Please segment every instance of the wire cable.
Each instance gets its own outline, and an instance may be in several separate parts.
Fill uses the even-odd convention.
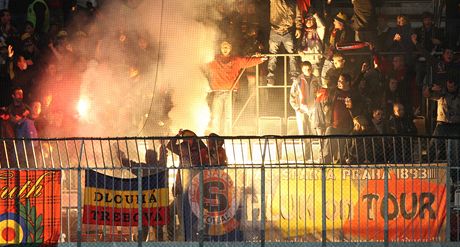
[[[160,61],[160,51],[162,32],[163,15],[164,9],[164,0],[161,0],[160,13],[160,21],[158,39],[157,46],[157,54],[156,59],[157,57],[156,65],[154,81],[154,83],[151,100],[148,113],[148,117],[146,118],[142,127],[138,132],[136,136],[140,136],[140,135],[144,129],[151,115],[151,113],[155,97],[157,85],[158,78],[158,74]]]

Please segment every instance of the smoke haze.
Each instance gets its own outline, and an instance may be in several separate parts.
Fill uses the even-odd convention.
[[[86,49],[95,49],[94,53],[85,64],[75,64],[81,71],[81,80],[78,98],[70,103],[80,112],[72,136],[127,136],[174,135],[180,129],[191,129],[199,135],[204,135],[210,115],[206,98],[209,85],[200,68],[213,59],[216,52],[217,32],[213,21],[220,19],[219,13],[212,5],[224,1],[210,1],[204,5],[202,0],[188,1],[174,1],[151,0],[139,2],[129,7],[122,1],[105,1],[94,24],[85,29],[89,32],[87,43],[94,44]],[[139,51],[142,39],[147,41],[148,49]],[[71,40],[70,43],[77,44],[76,40]],[[92,51],[83,51],[91,55]],[[169,113],[163,110],[172,109]],[[169,116],[169,121],[164,115]],[[168,96],[172,101],[168,102]]]

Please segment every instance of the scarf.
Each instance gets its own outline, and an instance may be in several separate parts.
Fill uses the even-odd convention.
[[[308,77],[304,76],[306,77],[301,77],[301,81],[300,79],[301,85],[300,84],[301,94],[301,102],[303,105],[307,105],[307,100],[309,93],[309,85],[308,80],[311,80],[311,77]]]
[[[316,30],[317,29],[313,27],[311,28],[305,28],[305,33],[304,37],[306,46],[307,47],[313,50],[315,48],[319,49],[317,50],[322,50],[322,47],[321,40]]]

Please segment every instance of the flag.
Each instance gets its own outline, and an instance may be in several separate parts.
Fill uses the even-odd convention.
[[[60,183],[61,175],[60,171],[41,170],[27,171],[9,171],[1,170],[0,176],[0,245],[13,244],[55,244],[59,241],[61,227],[60,222]]]
[[[310,8],[311,5],[310,0],[297,0],[297,4],[302,14],[303,13],[307,13],[309,8]]]
[[[138,226],[139,218],[142,218],[142,226],[159,226],[167,224],[168,220],[168,189],[166,181],[167,177],[167,171],[161,171],[155,174],[143,177],[128,179],[118,178],[105,175],[89,169],[86,171],[84,196],[83,223],[88,224],[119,226]],[[138,193],[138,179],[141,179],[141,200],[139,200]],[[139,217],[138,209],[140,205],[143,214]]]
[[[240,227],[241,223],[242,209],[240,201],[242,197],[240,191],[236,188],[232,178],[226,171],[214,169],[203,170],[203,196],[200,192],[200,174],[198,173],[193,177],[190,185],[186,192],[185,202],[183,206],[184,210],[184,223],[185,241],[197,241],[199,236],[198,226],[201,218],[203,219],[204,229],[202,238],[206,241],[243,241],[243,233]],[[200,206],[202,202],[203,210]],[[201,212],[204,215],[201,217]]]

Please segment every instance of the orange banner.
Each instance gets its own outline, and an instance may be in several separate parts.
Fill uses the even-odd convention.
[[[10,171],[0,170],[0,244],[23,244],[27,243],[50,244],[54,244],[58,242],[60,234],[60,183],[61,175],[60,171],[48,171],[44,170],[24,171]]]
[[[267,172],[276,186],[265,185],[268,189],[275,188],[273,196],[266,199],[269,203],[268,217],[272,222],[272,227],[280,229],[284,239],[295,237],[307,239],[320,239],[323,229],[325,229],[327,241],[383,241],[385,236],[385,218],[388,218],[388,241],[433,241],[442,239],[442,229],[446,219],[446,173],[443,167],[447,164],[439,164],[439,168],[421,164],[416,166],[388,165],[388,200],[385,196],[385,173],[383,168],[328,168],[324,170],[325,199],[323,197],[322,170],[318,168],[307,168],[287,169],[283,171]],[[385,210],[385,201],[389,207]]]
[[[433,179],[429,180],[427,173],[425,179],[412,179],[411,173],[406,177],[400,173],[408,171],[413,172],[422,170],[420,169],[399,169],[389,172],[387,209],[385,213],[384,200],[384,180],[369,180],[359,196],[359,201],[353,205],[353,213],[354,217],[344,223],[343,227],[344,235],[352,236],[352,239],[366,239],[378,241],[384,240],[384,230],[385,214],[387,215],[388,221],[388,235],[389,241],[430,241],[439,240],[439,233],[446,217],[446,187],[444,183],[445,177],[440,180]]]

